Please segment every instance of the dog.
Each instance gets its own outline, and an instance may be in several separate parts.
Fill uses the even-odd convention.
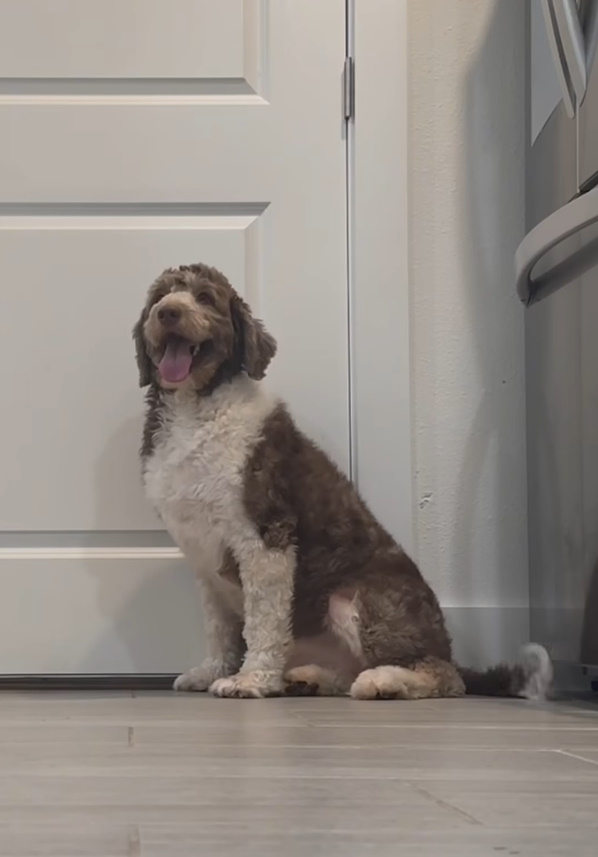
[[[298,429],[284,404],[260,384],[276,351],[275,341],[221,272],[202,263],[165,270],[153,284],[133,333],[141,387],[147,387],[146,414],[141,451],[144,488],[162,521],[196,573],[202,590],[208,648],[203,664],[178,677],[173,688],[180,691],[210,691],[214,696],[256,698],[288,694],[351,695],[355,699],[455,697],[468,693],[508,696],[544,696],[551,680],[551,661],[542,646],[527,647],[521,662],[480,672],[460,668],[452,660],[451,641],[438,600],[414,563],[370,512],[355,488],[324,453]]]

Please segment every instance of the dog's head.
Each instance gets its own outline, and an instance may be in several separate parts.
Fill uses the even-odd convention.
[[[165,270],[150,288],[145,306],[133,331],[141,387],[156,382],[165,389],[192,388],[199,392],[209,391],[222,382],[244,371],[254,379],[262,379],[276,350],[276,342],[266,331],[261,322],[253,317],[248,306],[238,295],[222,273],[204,263]]]

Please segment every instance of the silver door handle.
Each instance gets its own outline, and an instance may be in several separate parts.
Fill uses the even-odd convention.
[[[528,306],[542,299],[573,280],[598,263],[598,240],[591,241],[568,256],[549,270],[536,278],[532,278],[532,271],[536,264],[552,249],[566,239],[598,221],[598,186],[563,206],[542,221],[529,232],[521,242],[515,254],[516,289],[521,301]]]
[[[561,33],[563,24],[567,19],[562,7],[561,0],[541,0],[548,40],[552,54],[561,90],[564,107],[569,118],[574,118],[576,111],[576,92],[570,74],[567,55],[563,43]],[[572,53],[570,43],[572,38],[569,38],[569,52]],[[557,6],[560,10],[557,16]]]

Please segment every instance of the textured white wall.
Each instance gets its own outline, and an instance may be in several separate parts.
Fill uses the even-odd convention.
[[[524,229],[525,3],[521,0],[410,0],[408,7],[409,45],[410,269],[416,515],[415,522],[416,553],[422,568],[450,613],[460,658],[482,660],[512,653],[514,645],[527,635],[528,580],[527,575],[526,493],[523,311],[514,294],[513,255]]]

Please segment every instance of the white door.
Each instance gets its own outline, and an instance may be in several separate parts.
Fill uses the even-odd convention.
[[[0,387],[2,394],[0,445],[0,674],[175,672],[196,662],[202,651],[201,616],[190,572],[162,532],[141,492],[137,454],[142,422],[142,395],[138,387],[130,333],[150,282],[164,267],[201,260],[221,268],[277,337],[280,349],[268,382],[287,398],[300,423],[347,469],[349,456],[345,135],[341,98],[345,39],[345,0],[6,0],[0,0]]]

